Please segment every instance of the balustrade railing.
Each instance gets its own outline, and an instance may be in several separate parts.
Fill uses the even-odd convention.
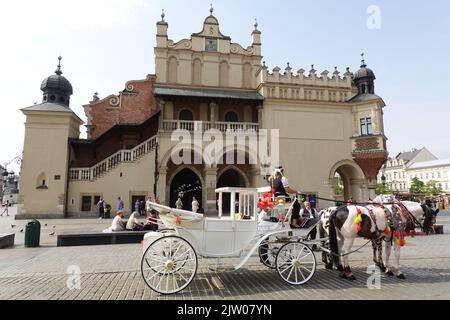
[[[94,180],[109,171],[116,167],[120,164],[124,162],[133,162],[137,160],[147,154],[151,152],[156,148],[157,144],[157,137],[155,136],[146,141],[141,144],[130,150],[121,150],[102,161],[94,166],[90,168],[71,168],[69,176],[71,180],[87,181]]]

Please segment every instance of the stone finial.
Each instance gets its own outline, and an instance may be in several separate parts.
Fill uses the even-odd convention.
[[[100,94],[97,92],[95,92],[93,96],[93,102],[96,102],[100,100],[98,95]]]
[[[287,62],[287,67],[284,69],[288,72],[289,72],[293,69],[290,67],[290,64],[291,63]]]
[[[258,25],[257,18],[255,18],[254,28],[256,32],[258,29]]]
[[[361,64],[361,68],[363,68],[367,67],[367,66],[365,62],[365,55],[364,51],[362,51],[361,56],[362,57]]]
[[[266,70],[268,69],[267,64],[266,66],[266,61],[263,61],[263,65],[262,68]]]
[[[214,9],[212,3],[210,5],[210,9],[209,12],[210,10],[210,15],[213,15]]]
[[[334,78],[338,78],[340,73],[338,70],[337,66],[335,66],[334,69],[333,76]]]
[[[344,74],[345,78],[349,78],[353,77],[353,73],[350,72],[350,68],[348,67],[346,67],[346,73]]]
[[[165,17],[165,13],[163,8],[162,10],[161,17],[162,18],[162,22],[165,22],[165,19],[164,21]]]
[[[58,58],[59,63],[58,61],[57,71],[56,69],[55,74],[60,75],[64,74],[63,73],[61,69],[61,63],[62,57],[61,54]]]
[[[310,76],[315,75],[316,75],[316,71],[318,71],[314,69],[314,64],[311,65],[311,70],[309,72]]]

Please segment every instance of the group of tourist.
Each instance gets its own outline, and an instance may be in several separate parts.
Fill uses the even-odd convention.
[[[131,214],[128,220],[124,220],[124,203],[120,196],[118,197],[117,208],[117,212],[110,227],[104,230],[104,232],[129,231],[154,231],[158,230],[158,223],[157,225],[158,213],[151,206],[152,198],[148,197],[146,202],[139,198],[135,203],[134,210]],[[99,219],[105,219],[105,207],[108,206],[101,197],[97,205],[99,213]],[[145,223],[140,221],[139,218],[146,215],[146,219]],[[154,203],[160,203],[159,199],[157,198]]]
[[[135,211],[130,216],[126,222],[124,220],[124,211],[118,211],[115,218],[113,219],[111,227],[105,230],[105,232],[130,231],[154,231],[158,230],[158,223],[157,225],[158,214],[155,210],[151,209],[147,211],[147,218],[145,223],[139,221],[138,217],[139,213]]]

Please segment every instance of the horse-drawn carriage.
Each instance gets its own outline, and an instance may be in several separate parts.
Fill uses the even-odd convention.
[[[233,268],[237,271],[244,266],[253,254],[257,252],[262,263],[271,269],[275,269],[283,280],[292,285],[300,285],[309,281],[316,271],[316,258],[305,238],[316,225],[301,229],[292,229],[289,223],[295,201],[287,203],[281,198],[272,198],[272,205],[261,206],[262,201],[267,192],[267,188],[254,189],[250,188],[226,188],[217,189],[218,199],[218,217],[208,217],[194,212],[175,209],[152,202],[152,208],[159,212],[159,222],[163,227],[157,232],[149,232],[144,239],[144,251],[141,263],[142,275],[147,285],[153,290],[162,294],[174,294],[186,288],[192,281],[196,274],[198,266],[198,257],[215,258],[242,257],[240,263]],[[223,203],[229,199],[229,206]],[[226,213],[224,208],[230,209]]]
[[[322,259],[327,268],[333,268],[333,264],[342,272],[341,277],[353,280],[354,277],[349,266],[348,256],[352,253],[351,248],[356,237],[366,238],[373,243],[375,264],[388,274],[404,279],[399,267],[400,249],[405,243],[404,238],[409,235],[405,226],[410,226],[411,235],[415,234],[415,228],[424,226],[418,221],[424,216],[438,213],[419,203],[405,201],[401,202],[390,198],[381,197],[367,206],[350,205],[322,210],[320,214],[321,239],[308,242],[307,237],[320,221],[309,224],[307,228],[293,229],[290,223],[294,207],[298,200],[287,203],[283,197],[274,197],[269,188],[226,188],[217,189],[218,199],[218,217],[207,217],[201,214],[152,203],[153,209],[159,212],[160,231],[148,233],[143,240],[144,251],[141,263],[142,275],[147,285],[153,290],[162,294],[174,294],[184,289],[191,283],[197,272],[198,264],[198,257],[215,258],[242,257],[241,262],[231,270],[240,270],[257,251],[262,263],[269,268],[276,270],[281,279],[292,285],[303,285],[312,278],[316,270],[316,259],[312,249],[314,245],[322,251]],[[391,247],[394,246],[395,258],[393,272],[389,263]],[[382,258],[382,240],[386,240],[386,262]]]

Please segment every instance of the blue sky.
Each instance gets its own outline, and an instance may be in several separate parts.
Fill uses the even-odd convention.
[[[297,1],[257,1],[218,0],[212,1],[222,32],[244,46],[251,45],[250,36],[256,16],[262,35],[264,60],[271,69],[276,66],[284,68],[288,61],[295,71],[301,68],[308,70],[312,63],[319,72],[326,69],[332,72],[335,65],[343,74],[347,65],[353,72],[359,68],[361,49],[365,51],[367,65],[377,73],[376,93],[383,97],[387,105],[385,109],[385,127],[390,155],[415,147],[426,147],[440,158],[450,158],[450,59],[448,55],[450,44],[450,5],[448,1],[438,0],[427,2],[398,0],[394,1],[335,0]],[[79,1],[51,0],[17,0],[3,4],[0,13],[0,37],[2,44],[0,55],[0,86],[2,101],[0,136],[0,163],[4,163],[19,155],[23,147],[24,118],[19,109],[41,101],[42,95],[39,89],[41,81],[55,70],[58,54],[62,53],[64,74],[75,88],[70,107],[85,120],[82,105],[90,101],[94,92],[98,91],[101,97],[123,90],[126,80],[143,79],[147,74],[154,73],[155,24],[160,19],[161,9],[165,9],[170,38],[177,41],[201,30],[203,20],[208,14],[211,1],[153,0],[83,0]],[[371,4],[378,6],[381,14],[381,28],[375,30],[367,28],[368,8]]]

